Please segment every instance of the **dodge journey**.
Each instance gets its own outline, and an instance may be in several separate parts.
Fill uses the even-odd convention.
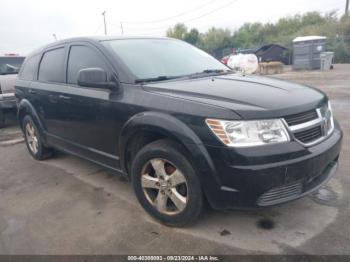
[[[236,73],[205,52],[181,41],[167,38],[107,37],[91,37],[62,40],[39,49],[28,55],[20,71],[16,86],[16,96],[18,103],[18,117],[25,139],[28,150],[34,159],[42,160],[52,156],[53,150],[60,150],[84,158],[119,174],[130,178],[137,198],[141,205],[151,216],[167,225],[181,226],[198,219],[205,203],[215,209],[258,208],[284,203],[309,194],[325,184],[335,173],[341,146],[342,132],[332,113],[331,105],[327,96],[317,89],[272,78]]]

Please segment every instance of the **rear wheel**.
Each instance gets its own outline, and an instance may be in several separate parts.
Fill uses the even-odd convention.
[[[159,140],[144,147],[136,156],[133,162],[132,169],[132,179],[135,192],[140,203],[149,214],[166,225],[175,226],[182,226],[196,220],[201,214],[203,203],[203,197],[200,183],[190,162],[187,160],[183,151],[176,143],[170,140]]]
[[[25,140],[28,150],[34,159],[39,160],[43,160],[48,158],[53,155],[52,154],[52,150],[49,148],[44,146],[44,145],[41,138],[37,128],[32,118],[29,115],[25,116],[22,122],[22,126],[24,134]]]

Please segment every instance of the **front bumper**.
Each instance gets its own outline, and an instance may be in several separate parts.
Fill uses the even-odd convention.
[[[207,198],[213,207],[218,209],[239,208],[254,208],[279,204],[299,198],[312,192],[327,182],[335,173],[341,147],[342,133],[338,124],[336,122],[333,134],[325,140],[318,144],[311,147],[305,147],[296,141],[292,141],[284,144],[280,144],[251,148],[244,148],[236,149],[225,147],[216,147],[208,146],[206,147],[216,167],[216,174],[220,183],[219,188],[206,189]]]
[[[16,110],[17,106],[15,94],[13,93],[7,93],[3,94],[0,94],[0,109],[3,110]]]

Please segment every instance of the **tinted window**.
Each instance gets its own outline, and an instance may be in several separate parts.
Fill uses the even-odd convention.
[[[29,80],[33,80],[37,78],[35,77],[34,76],[35,72],[39,62],[40,56],[38,55],[31,57],[26,60],[25,64],[24,64],[19,76],[20,79]]]
[[[64,58],[65,53],[64,48],[61,48],[53,50],[46,52],[45,52],[40,64],[39,71],[39,80],[43,81],[52,82],[65,82],[64,79]]]
[[[0,57],[0,74],[17,74],[25,58],[23,57],[13,57],[9,56],[7,57]]]
[[[81,69],[90,68],[100,68],[106,70],[107,70],[106,65],[98,52],[86,46],[72,46],[70,50],[68,63],[67,78],[67,82],[69,83],[76,84],[77,82],[78,77],[78,73]]]

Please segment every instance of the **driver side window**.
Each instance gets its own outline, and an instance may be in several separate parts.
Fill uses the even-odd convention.
[[[96,51],[89,47],[80,45],[72,46],[71,45],[70,49],[67,70],[67,83],[72,84],[77,84],[78,74],[80,70],[88,68],[99,68],[103,69],[107,71],[107,67],[106,64],[101,57],[102,54],[100,54]]]

